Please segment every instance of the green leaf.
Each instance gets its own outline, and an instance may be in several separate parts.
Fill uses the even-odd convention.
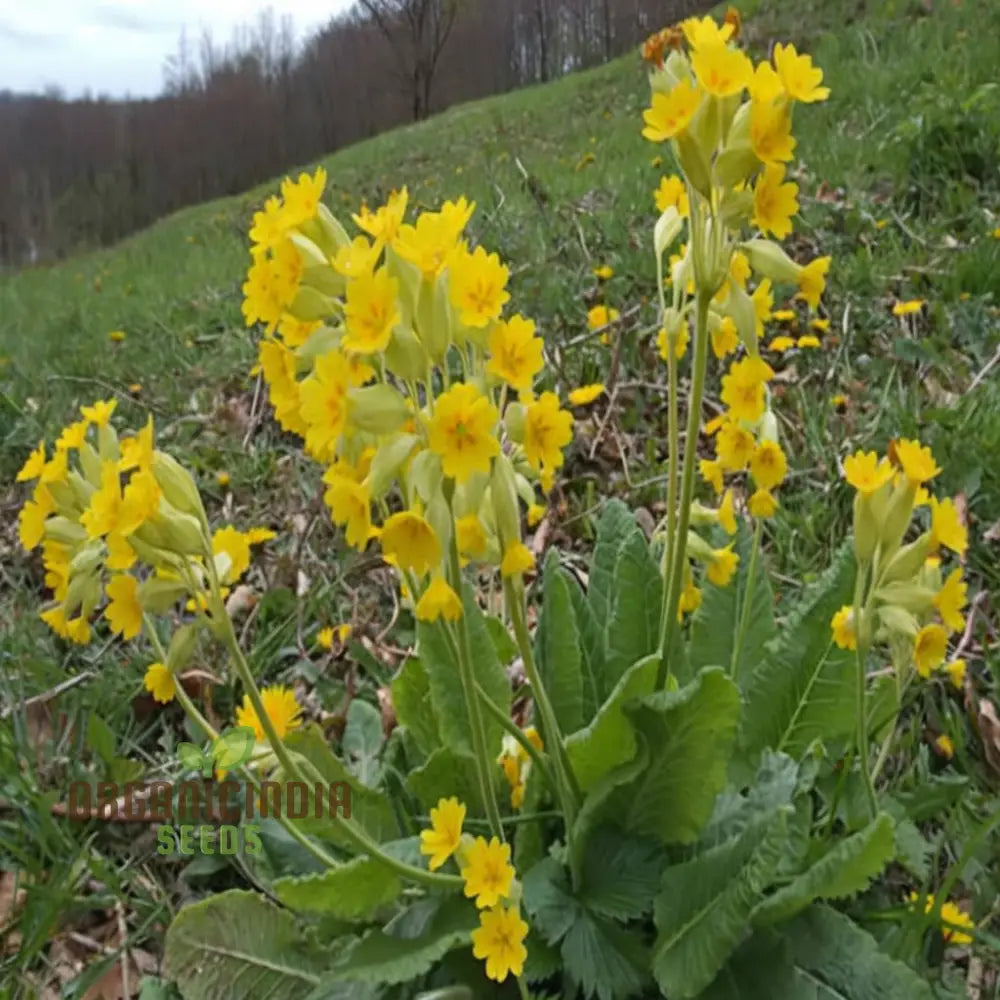
[[[545,857],[525,874],[522,882],[524,903],[531,920],[532,930],[541,935],[549,944],[556,945],[565,936],[576,917],[577,902],[571,897],[567,873],[564,867],[553,857]]]
[[[411,656],[403,664],[391,685],[393,707],[399,724],[408,730],[419,748],[428,755],[441,745],[441,738],[430,695],[430,687],[426,671],[421,660]]]
[[[185,770],[192,770],[200,772],[206,771],[210,777],[212,771],[212,758],[210,754],[205,752],[198,746],[192,743],[182,741],[177,744],[176,749],[177,756]]]
[[[635,996],[647,982],[648,957],[637,935],[611,922],[595,916],[586,911],[581,912],[564,938],[561,948],[564,969],[570,982],[578,984],[586,997],[597,997],[601,1000],[616,1000]]]
[[[853,896],[867,889],[872,879],[880,875],[895,853],[894,823],[888,814],[883,813],[864,829],[837,843],[797,878],[766,899],[753,914],[753,920],[756,925],[779,923],[789,919],[818,899],[839,899]]]
[[[607,691],[603,681],[604,645],[604,635],[603,628],[599,626],[593,609],[585,593],[576,579],[569,579],[569,590],[580,640],[581,668],[583,674],[584,710],[584,722],[589,722],[604,700]]]
[[[508,626],[499,618],[492,616],[487,616],[484,620],[498,658],[502,664],[506,665],[511,663],[520,654],[516,642],[510,633]]]
[[[273,884],[273,890],[283,904],[294,910],[328,915],[345,920],[368,920],[381,908],[394,901],[400,895],[402,888],[399,878],[381,863],[371,858],[359,857],[339,867],[317,874],[277,879]]]
[[[309,760],[328,784],[346,782],[350,788],[351,820],[361,825],[371,837],[379,842],[392,839],[400,834],[390,802],[384,794],[364,786],[347,769],[343,762],[334,754],[318,726],[311,724],[288,734],[285,740],[287,748]],[[310,783],[308,818],[296,821],[304,830],[321,833],[340,846],[350,847],[352,843],[339,833],[328,817],[328,810],[324,809],[322,819],[314,819],[313,790]],[[323,788],[323,795],[328,797],[328,790]]]
[[[475,759],[471,754],[456,752],[446,746],[434,751],[422,766],[415,769],[407,776],[406,783],[426,812],[435,807],[440,799],[455,796],[464,802],[471,814],[481,814],[485,809]]]
[[[115,756],[115,738],[113,730],[96,712],[90,712],[87,727],[87,744],[102,760],[106,764],[110,764]]]
[[[368,702],[355,698],[349,706],[342,743],[343,752],[350,763],[351,771],[363,785],[373,788],[377,787],[381,773],[379,758],[383,742],[382,713]]]
[[[740,692],[720,669],[708,669],[679,691],[661,691],[648,696],[624,710],[645,741],[650,754],[649,765],[635,781],[617,790],[614,796],[623,828],[653,837],[666,844],[696,842],[711,813],[716,796],[725,786],[727,764],[737,728],[740,709]]]
[[[693,618],[689,654],[690,668],[696,672],[706,666],[720,666],[732,670],[744,600],[747,589],[752,550],[752,535],[741,520],[733,547],[740,557],[737,573],[728,586],[720,587],[708,581],[703,584],[701,603]],[[775,636],[774,599],[765,565],[759,554],[750,601],[750,615],[735,676],[747,680],[751,671],[762,659],[766,644]]]
[[[636,741],[633,729],[624,713],[624,706],[632,700],[653,693],[659,662],[659,655],[654,653],[631,666],[615,687],[608,699],[587,727],[572,734],[565,741],[572,768],[582,791],[588,792],[603,775],[632,757],[636,750]]]
[[[164,970],[167,977],[176,981],[185,1000],[269,1000],[276,996],[297,996],[306,993],[318,983],[322,964],[318,957],[310,954],[291,914],[252,892],[231,890],[184,907],[173,921],[166,934]]]
[[[451,897],[440,900],[430,899],[419,901],[397,916],[383,929],[375,929],[347,945],[329,974],[330,981],[352,981],[393,984],[411,980],[425,973],[452,948],[469,945],[470,934],[479,924],[476,909],[470,901],[459,897]]]
[[[774,815],[755,822],[735,838],[665,871],[655,905],[655,921],[659,934],[654,946],[652,962],[653,973],[663,993],[673,1000],[687,1000],[698,996],[712,981],[748,932],[750,916],[773,877],[787,839],[788,807],[783,807]]]
[[[444,744],[459,752],[473,752],[469,717],[458,664],[447,637],[450,625],[440,619],[435,623],[419,622],[417,630],[420,656],[428,677],[431,700]],[[511,690],[507,675],[498,658],[482,613],[470,587],[464,589],[464,616],[456,625],[467,628],[472,657],[472,674],[489,698],[505,712],[510,708]],[[485,719],[488,752],[491,757],[500,753],[502,731],[499,723],[487,715]]]
[[[248,726],[238,726],[230,729],[221,734],[213,743],[211,751],[216,767],[224,769],[231,769],[239,766],[249,760],[253,753],[255,738],[255,732],[253,728]]]
[[[589,575],[587,597],[598,628],[603,633],[607,628],[610,620],[615,591],[614,575],[619,551],[625,539],[637,529],[635,519],[630,509],[618,499],[611,499],[605,503],[599,522],[593,557]]]
[[[569,588],[575,585],[561,567],[558,551],[552,547],[545,560],[542,577],[543,600],[535,638],[536,655],[540,677],[548,694],[562,732],[574,732],[582,726],[584,718],[584,688],[581,660],[580,638]]]
[[[805,594],[769,646],[748,683],[740,743],[745,759],[751,767],[767,746],[798,758],[815,739],[828,743],[850,737],[855,730],[856,658],[853,652],[838,649],[832,642],[830,622],[836,610],[852,601],[855,572],[854,555],[850,544],[842,547],[828,572]]]
[[[663,852],[659,845],[652,841],[626,837],[610,827],[602,827],[592,835],[587,843],[579,899],[591,912],[620,921],[638,918],[652,909],[664,861]]]
[[[642,531],[636,527],[628,536],[620,548],[614,574],[614,595],[611,616],[606,628],[606,644],[604,670],[604,685],[611,689],[633,663],[659,650],[659,630],[662,595],[662,578]]]

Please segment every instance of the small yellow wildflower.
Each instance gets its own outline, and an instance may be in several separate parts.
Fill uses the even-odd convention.
[[[825,288],[826,278],[831,262],[831,257],[825,256],[813,260],[801,268],[798,275],[798,284],[799,290],[795,297],[806,302],[811,310],[817,309]]]
[[[857,650],[857,638],[854,626],[853,615],[853,609],[846,605],[836,612],[831,621],[831,627],[833,634],[833,640],[839,648],[847,650]]]
[[[766,349],[778,353],[783,353],[795,346],[795,339],[786,335],[779,335],[772,338],[766,346]]]
[[[727,489],[724,494],[717,512],[718,522],[725,532],[729,535],[734,535],[737,529],[737,525],[735,516],[733,494],[731,489]]]
[[[700,46],[691,54],[691,63],[700,84],[710,94],[716,97],[730,97],[738,94],[749,85],[753,77],[754,69],[752,62],[742,50],[722,44]]]
[[[603,383],[592,383],[570,391],[568,395],[568,400],[571,405],[576,406],[585,406],[597,399],[605,391],[605,387]]]
[[[723,403],[728,407],[731,417],[736,420],[756,421],[763,415],[765,404],[765,382],[774,377],[774,370],[762,359],[748,356],[732,364],[727,375],[723,376],[720,397]]]
[[[126,335],[124,331],[119,329],[109,332],[108,336],[109,340],[115,343],[121,343],[126,339]]]
[[[714,355],[719,360],[736,351],[739,345],[739,333],[735,322],[730,316],[725,316],[711,334],[711,344]]]
[[[689,200],[686,186],[683,180],[677,175],[663,176],[654,194],[654,199],[657,210],[662,213],[671,206],[675,207],[681,217],[687,217],[689,213]]]
[[[616,309],[610,308],[603,304],[598,304],[591,308],[587,315],[589,330],[597,330],[610,324],[616,321],[620,318],[620,312]]]
[[[778,43],[774,50],[774,65],[785,92],[791,100],[806,103],[825,101],[829,96],[829,88],[820,85],[823,77],[822,71],[813,66],[811,56],[798,54],[794,45],[785,45]]]
[[[108,400],[98,401],[89,406],[85,405],[80,407],[80,412],[85,420],[99,427],[107,426],[114,411],[117,405],[117,399],[113,398]]]
[[[126,640],[135,638],[142,629],[143,617],[143,609],[138,597],[138,581],[129,574],[117,574],[111,578],[106,587],[106,593],[109,599],[105,614],[113,632],[119,634]]]
[[[604,281],[608,280],[614,275],[614,271],[612,267],[605,264],[593,268],[593,273],[599,280]]]
[[[936,624],[930,624],[922,627],[915,638],[913,656],[916,669],[919,675],[924,678],[928,678],[933,670],[939,666],[944,660],[947,648],[947,633],[943,626]]]
[[[521,542],[513,542],[508,546],[503,555],[501,566],[501,572],[504,577],[508,577],[525,573],[531,570],[535,564],[534,557],[530,549]]]
[[[437,806],[430,810],[431,829],[422,831],[420,835],[420,852],[429,857],[428,866],[433,872],[442,866],[458,848],[461,841],[462,827],[466,813],[466,806],[454,797],[439,800]]]
[[[751,103],[750,118],[750,139],[753,152],[765,164],[772,163],[787,162],[793,159],[796,142],[791,133],[791,119],[788,109],[777,103],[754,98]]]
[[[489,473],[492,458],[500,452],[500,444],[495,429],[499,416],[496,406],[471,383],[458,383],[438,397],[428,429],[429,448],[440,457],[444,474],[462,484],[477,472]]]
[[[810,327],[819,333],[823,333],[829,330],[831,323],[830,319],[826,318],[814,317],[810,322]]]
[[[934,550],[943,546],[960,555],[964,554],[968,545],[968,532],[962,521],[958,508],[950,497],[940,501],[934,497],[930,497],[931,513],[931,545]]]
[[[461,875],[465,882],[464,893],[466,897],[475,899],[476,906],[481,909],[490,908],[508,896],[515,874],[514,869],[510,862],[511,850],[509,844],[500,842],[496,836],[488,842],[480,835],[463,853]]]
[[[148,667],[144,677],[144,688],[153,696],[154,700],[162,704],[166,704],[173,700],[176,694],[176,683],[173,676],[167,667],[158,661]]]
[[[898,317],[902,317],[919,313],[923,308],[925,304],[925,300],[919,299],[898,301],[893,305],[892,312],[893,316]]]
[[[489,338],[490,359],[487,365],[487,371],[501,378],[520,391],[530,390],[534,378],[543,367],[543,340],[535,335],[535,322],[516,314],[508,320],[494,325]]]
[[[432,622],[441,617],[448,621],[456,621],[461,617],[463,612],[461,600],[456,592],[441,575],[434,575],[428,587],[416,605],[415,613],[418,620]]]
[[[345,527],[345,539],[350,546],[359,551],[365,550],[372,533],[370,486],[367,482],[359,482],[349,477],[329,474],[338,467],[333,465],[324,476],[324,481],[329,483],[323,498],[330,511],[333,522]]]
[[[797,184],[785,181],[786,167],[780,163],[768,163],[765,167],[754,188],[752,223],[764,234],[771,233],[778,239],[783,239],[792,232],[792,217],[800,210],[797,196],[799,188]]]
[[[876,492],[893,479],[893,472],[891,464],[885,460],[880,461],[877,454],[873,451],[865,453],[859,449],[855,454],[845,457],[843,464],[845,478],[848,483],[864,495],[869,496]]]
[[[749,462],[750,473],[758,487],[769,491],[781,484],[787,472],[787,461],[784,453],[780,445],[774,441],[765,440],[759,443],[755,448]]]
[[[385,521],[379,536],[382,549],[387,556],[392,558],[399,567],[423,574],[440,563],[442,554],[440,541],[431,525],[418,513],[411,511],[402,511],[391,516]]]
[[[893,443],[892,451],[895,456],[896,463],[912,486],[921,485],[937,476],[941,470],[937,465],[929,448],[915,440],[901,439]]]
[[[952,632],[961,631],[965,625],[965,620],[962,611],[967,602],[967,584],[962,580],[962,568],[956,568],[951,573],[933,599],[934,605],[940,615],[945,626]]]
[[[952,759],[954,755],[954,744],[951,738],[946,734],[941,734],[935,738],[934,745],[938,752],[948,760]]]
[[[752,434],[733,421],[727,421],[721,428],[716,437],[716,445],[717,459],[724,471],[733,472],[740,472],[746,468],[752,455],[755,444]]]
[[[965,660],[961,658],[957,658],[946,665],[944,669],[947,673],[952,684],[957,690],[961,691],[964,687],[967,670],[967,665]]]
[[[530,926],[521,918],[518,907],[499,905],[482,913],[480,917],[480,927],[472,932],[473,953],[476,958],[486,960],[486,977],[498,982],[503,982],[509,974],[521,976],[528,951],[523,943]]]
[[[398,281],[383,267],[371,274],[360,275],[348,284],[345,300],[345,333],[341,343],[342,349],[362,354],[380,353],[388,346],[393,328],[401,319],[397,298],[399,290]]]
[[[296,699],[293,691],[286,687],[279,685],[264,688],[259,692],[265,714],[270,721],[279,739],[283,739],[290,732],[302,726],[301,708]],[[236,712],[237,725],[253,728],[257,742],[266,741],[267,737],[260,719],[251,702],[249,694],[245,694],[242,701]]]
[[[456,532],[460,554],[466,558],[480,558],[486,554],[488,546],[488,541],[485,530],[478,515],[473,513],[462,517],[456,520]]]
[[[43,439],[29,455],[16,477],[16,482],[32,481],[40,477],[46,463],[46,446]]]
[[[448,269],[449,295],[450,301],[459,311],[460,320],[464,325],[475,328],[482,328],[499,317],[503,307],[510,298],[506,288],[509,277],[509,269],[502,265],[497,254],[489,254],[480,246],[470,253],[462,247],[455,251],[449,259]]]
[[[525,434],[524,443],[525,455],[529,463],[539,474],[546,493],[551,488],[554,472],[562,466],[564,461],[563,450],[572,440],[573,417],[569,412],[560,408],[558,397],[552,392],[546,392],[525,407]]]
[[[546,511],[546,506],[539,504],[533,504],[528,507],[526,514],[526,521],[529,528],[535,527],[542,519],[545,515]]]
[[[941,933],[944,940],[955,945],[959,945],[972,943],[974,937],[957,928],[973,929],[975,925],[971,918],[966,914],[953,902],[947,901],[941,904],[940,915],[942,924]],[[932,895],[925,898],[924,913],[930,913],[935,905],[935,899]],[[914,892],[909,895],[910,903],[917,903],[919,896]]]
[[[709,580],[717,586],[724,587],[729,583],[736,571],[739,561],[739,556],[732,549],[732,544],[722,549],[715,549],[712,553],[712,558],[706,569],[706,574]]]
[[[768,490],[762,488],[755,491],[748,500],[748,509],[753,517],[761,519],[766,519],[774,516],[777,509],[777,502],[773,494]]]
[[[721,493],[723,489],[723,469],[722,464],[719,460],[699,459],[699,471],[703,479],[713,487],[716,494]]]
[[[661,142],[674,138],[684,132],[700,105],[704,94],[700,86],[693,86],[689,79],[683,79],[667,93],[658,92],[653,94],[650,108],[643,112],[645,127],[642,132],[643,137],[655,142]]]

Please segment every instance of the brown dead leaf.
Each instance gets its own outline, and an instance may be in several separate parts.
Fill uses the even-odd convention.
[[[1000,718],[994,705],[990,700],[984,699],[979,702],[977,724],[987,762],[996,773],[1000,775]]]
[[[257,598],[252,589],[245,585],[239,585],[232,592],[226,601],[226,610],[231,618],[239,617],[249,612],[257,604]]]
[[[8,930],[15,921],[26,897],[26,891],[23,878],[16,872],[4,871],[0,873],[0,954],[8,954],[18,950],[20,946],[20,934],[12,928],[8,934]]]
[[[380,687],[377,692],[377,696],[381,712],[383,733],[387,738],[396,727],[397,723],[397,719],[392,699],[391,687]]]
[[[996,520],[985,532],[983,536],[984,540],[990,542],[995,542],[1000,541],[1000,520]]]

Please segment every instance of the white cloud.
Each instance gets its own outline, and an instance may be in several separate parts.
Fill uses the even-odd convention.
[[[217,45],[229,41],[235,28],[256,22],[260,12],[270,7],[278,18],[289,14],[299,39],[350,6],[351,0],[269,0],[256,4],[239,0],[33,0],[0,0],[0,90],[39,91],[52,84],[61,87],[68,96],[78,96],[88,89],[94,94],[151,96],[161,92],[163,60],[176,51],[182,29],[193,43],[208,29]]]

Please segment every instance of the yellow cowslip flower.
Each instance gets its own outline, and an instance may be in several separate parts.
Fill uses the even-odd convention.
[[[826,276],[829,270],[831,259],[828,255],[815,259],[800,269],[798,276],[798,286],[799,290],[795,297],[806,302],[811,310],[817,309],[825,287]]]
[[[490,356],[486,371],[504,380],[514,388],[520,391],[530,390],[533,380],[543,367],[543,339],[535,335],[535,325],[533,321],[520,315],[514,315],[507,320],[496,323],[491,330],[488,346]]]
[[[747,282],[751,275],[751,269],[747,255],[739,249],[733,252],[730,262],[729,271],[730,278],[740,289],[745,289]]]
[[[359,551],[364,550],[372,534],[372,526],[370,506],[371,502],[370,490],[367,483],[341,476],[333,476],[328,481],[324,475],[324,480],[329,482],[323,498],[329,509],[334,523],[346,527],[345,537],[348,544]]]
[[[910,484],[914,486],[920,485],[936,477],[941,471],[934,459],[930,448],[921,445],[919,441],[908,439],[900,439],[893,442],[892,451],[897,464]]]
[[[125,537],[120,531],[112,531],[105,538],[105,544],[107,548],[107,556],[105,560],[105,565],[108,570],[115,571],[125,571],[131,568],[137,560],[137,554]]]
[[[465,558],[482,558],[486,554],[488,547],[488,542],[485,530],[478,515],[474,513],[456,519],[456,535],[460,554]]]
[[[917,634],[914,641],[913,657],[916,670],[921,677],[926,678],[944,661],[947,649],[947,633],[944,627],[938,624],[929,624],[922,627]]]
[[[315,218],[328,175],[323,167],[318,167],[314,174],[301,173],[295,182],[286,176],[281,185],[281,193],[283,200],[283,214],[286,225],[291,229]]]
[[[413,225],[405,224],[400,226],[392,246],[399,256],[413,264],[420,270],[425,279],[432,280],[442,271],[459,238],[474,205],[468,208],[468,214],[458,206],[454,206],[446,212],[444,205],[439,213],[422,213]],[[458,205],[464,204],[463,198]]]
[[[400,190],[391,192],[385,204],[372,213],[364,203],[359,213],[351,216],[358,227],[368,234],[379,244],[390,244],[395,238],[402,223],[408,203],[408,191],[405,186]]]
[[[316,637],[316,642],[320,647],[329,651],[333,648],[335,637],[335,630],[331,627],[324,627],[317,632]]]
[[[839,648],[852,651],[857,649],[857,639],[853,619],[853,609],[846,605],[835,613],[831,621],[831,626],[834,642]]]
[[[813,66],[811,56],[804,54],[798,54],[793,44],[784,45],[779,42],[775,47],[773,56],[775,68],[784,90],[789,99],[803,103],[811,103],[826,100],[829,96],[829,88],[820,85],[823,78],[823,71]]]
[[[563,465],[563,450],[572,440],[573,417],[570,413],[560,408],[558,397],[552,392],[546,392],[525,407],[525,431],[524,446],[526,459],[539,474],[546,493],[551,489],[554,472]]]
[[[374,270],[382,249],[378,243],[373,243],[364,236],[357,236],[351,242],[340,247],[331,261],[333,269],[343,276],[350,279],[372,274]]]
[[[731,418],[738,421],[743,420],[753,423],[760,419],[764,412],[766,395],[765,390],[765,383],[775,375],[773,369],[760,358],[747,356],[731,365],[729,372],[722,378],[720,399],[727,406]]]
[[[576,406],[585,406],[597,399],[605,392],[605,387],[603,383],[592,383],[573,390],[568,393],[568,400],[571,405]]]
[[[785,455],[780,445],[776,441],[766,440],[759,443],[755,448],[749,462],[749,469],[755,483],[759,488],[770,491],[781,484],[787,472],[787,463]]]
[[[701,17],[692,16],[682,21],[680,26],[691,50],[697,51],[702,48],[711,48],[721,45],[725,45],[733,36],[736,29],[736,25],[727,19],[721,26],[709,15]]]
[[[770,63],[765,61],[756,66],[753,77],[748,86],[749,91],[752,101],[767,105],[773,104],[777,99],[783,97],[784,90],[781,79]]]
[[[684,615],[693,613],[700,607],[702,600],[702,592],[694,583],[690,568],[688,565],[685,569],[684,584],[678,603],[677,620],[682,621]]]
[[[793,160],[796,141],[791,133],[791,120],[788,108],[778,103],[768,102],[755,99],[751,101],[750,122],[750,138],[752,151],[762,163],[787,162]]]
[[[952,632],[961,631],[965,625],[965,620],[962,611],[967,602],[967,584],[962,580],[962,568],[956,568],[949,575],[940,589],[933,598],[933,602],[945,626]]]
[[[930,497],[931,513],[931,545],[933,550],[943,546],[961,556],[965,553],[968,543],[968,532],[962,521],[957,507],[951,497],[940,501],[934,497]]]
[[[529,528],[534,528],[544,518],[546,511],[546,506],[539,504],[531,504],[528,508],[526,514],[526,522]]]
[[[610,279],[614,275],[614,271],[612,267],[608,265],[600,265],[592,269],[592,272],[598,280],[605,281]]]
[[[282,685],[263,688],[259,693],[265,714],[270,721],[279,739],[283,739],[292,731],[302,726],[301,709],[292,690]],[[242,703],[236,710],[236,721],[238,726],[245,726],[253,728],[256,741],[261,742],[266,741],[267,737],[260,719],[252,703],[248,694],[244,694]]]
[[[497,253],[488,253],[479,245],[471,253],[461,245],[450,256],[448,262],[448,292],[450,301],[458,309],[460,322],[472,328],[485,328],[490,322],[499,318],[503,307],[510,298],[506,288],[510,271],[501,262]]]
[[[89,622],[82,615],[72,620],[66,620],[64,608],[60,605],[40,613],[40,618],[61,638],[79,645],[84,645],[89,642],[91,634]]]
[[[499,982],[505,981],[508,975],[521,976],[528,951],[523,943],[530,927],[521,917],[517,906],[498,905],[480,914],[480,927],[472,932],[473,954],[477,959],[485,960],[487,978]]]
[[[344,350],[366,355],[381,352],[387,347],[394,327],[402,319],[398,304],[399,282],[389,274],[387,267],[383,267],[371,274],[360,275],[348,284],[345,299],[345,333],[340,345]]]
[[[672,206],[676,208],[681,217],[689,216],[689,199],[686,186],[683,180],[678,175],[662,176],[658,187],[654,192],[654,199],[657,210],[662,213]]]
[[[276,536],[268,529],[253,529],[247,532],[242,532],[231,526],[225,526],[215,531],[212,538],[212,549],[213,555],[225,554],[229,559],[229,565],[222,577],[222,582],[231,584],[239,580],[248,569],[250,564],[250,546],[265,541]]]
[[[114,530],[122,531],[120,525],[123,503],[118,466],[115,462],[110,460],[103,463],[101,473],[101,486],[91,495],[89,504],[80,517],[80,523],[90,538],[99,538]]]
[[[671,337],[665,328],[660,328],[657,334],[656,343],[660,358],[665,361],[669,361],[669,352],[672,346],[674,357],[678,360],[682,359],[686,353],[690,338],[690,332],[687,323],[682,323]]]
[[[115,574],[106,586],[106,592],[109,602],[104,613],[113,632],[128,640],[136,637],[142,629],[143,609],[138,597],[138,581],[129,574]]]
[[[952,759],[954,755],[954,744],[950,737],[946,734],[942,734],[936,737],[933,744],[936,750],[948,760]]]
[[[158,703],[167,704],[175,698],[177,689],[173,676],[169,670],[163,663],[155,662],[148,667],[144,676],[144,687]]]
[[[733,421],[727,421],[722,426],[716,436],[716,448],[717,460],[725,472],[742,472],[747,466],[755,446],[755,442],[752,434]]]
[[[64,452],[70,449],[79,449],[84,443],[89,424],[86,418],[65,426],[54,444],[57,452]]]
[[[286,237],[288,228],[287,217],[281,199],[277,196],[271,196],[265,201],[264,208],[254,213],[250,230],[248,235],[254,246],[264,250],[272,249]]]
[[[125,536],[134,532],[143,524],[156,520],[159,516],[159,509],[162,491],[151,469],[145,468],[134,472],[122,493],[122,498],[119,522],[114,530],[120,535]]]
[[[149,469],[152,463],[154,447],[154,431],[153,418],[149,415],[146,425],[136,434],[123,438],[120,443],[121,456],[118,463],[118,470],[124,472],[133,469]]]
[[[940,916],[942,924],[941,933],[944,940],[955,945],[959,945],[972,943],[974,937],[955,928],[964,928],[973,929],[975,925],[971,918],[966,914],[953,902],[947,901],[941,905]],[[925,898],[924,913],[930,913],[935,905],[935,899],[932,895]],[[908,899],[912,904],[917,902],[919,898],[917,893],[911,892]]]
[[[843,463],[844,475],[847,482],[862,494],[869,496],[876,492],[894,478],[891,463],[884,459],[880,460],[875,451],[865,452],[859,450],[854,454],[846,457]]]
[[[61,602],[65,599],[68,587],[70,575],[70,552],[68,546],[49,540],[44,540],[42,546],[42,557],[45,574],[44,580],[45,586],[52,591],[54,600]]]
[[[772,317],[773,295],[770,279],[765,278],[760,283],[751,296],[755,317],[755,328],[757,337],[762,337],[764,329],[764,324]]]
[[[507,577],[523,574],[533,569],[535,564],[534,557],[530,549],[520,541],[516,541],[509,544],[502,557],[501,568],[502,576]]]
[[[687,79],[683,79],[667,93],[657,92],[652,95],[651,106],[642,113],[646,125],[641,134],[646,138],[655,142],[662,142],[676,137],[685,131],[701,103],[704,93],[700,86],[694,85]]]
[[[810,334],[806,334],[799,337],[795,345],[800,349],[817,349],[821,347],[821,343],[818,337]]]
[[[714,549],[706,570],[707,577],[715,585],[721,587],[727,586],[736,571],[739,561],[739,555],[732,551],[732,544],[721,549]]]
[[[495,432],[499,415],[496,406],[471,383],[458,383],[438,397],[428,427],[429,449],[440,456],[444,474],[462,484],[476,472],[489,473],[492,458],[500,452],[500,444]]]
[[[420,832],[420,853],[429,857],[428,866],[432,872],[443,866],[461,844],[462,828],[466,813],[466,806],[454,797],[446,799],[442,798],[430,811],[431,828]]]
[[[18,528],[19,539],[23,547],[29,552],[43,542],[45,531],[45,522],[48,517],[55,509],[55,502],[49,491],[43,483],[39,483],[36,487],[32,499],[26,502],[19,513]]]
[[[799,188],[797,184],[785,181],[786,169],[783,163],[767,163],[764,168],[754,187],[752,222],[763,234],[771,233],[778,239],[782,239],[792,232],[791,218],[800,210],[797,196]]]
[[[317,358],[312,374],[298,386],[299,411],[307,429],[305,437],[307,450],[318,460],[327,461],[334,455],[338,443],[347,426],[348,408],[347,392],[350,384],[350,367],[347,358],[338,350],[333,350]]]
[[[441,544],[435,531],[422,515],[413,511],[403,511],[392,515],[384,523],[379,535],[382,551],[402,569],[409,570],[421,575],[439,564],[442,556]]]
[[[113,398],[108,400],[98,401],[89,406],[85,405],[80,407],[81,414],[85,421],[92,423],[99,427],[107,426],[114,411],[117,405],[117,399]]]
[[[620,318],[620,312],[616,309],[610,308],[603,304],[599,304],[592,307],[587,314],[588,324],[589,330],[597,330],[614,322]]]
[[[753,62],[739,49],[731,47],[722,42],[715,44],[701,44],[691,53],[691,64],[697,76],[699,84],[710,94],[716,97],[730,97],[738,94],[750,84],[754,74]]]
[[[418,620],[432,622],[441,617],[448,621],[455,621],[462,617],[463,610],[461,600],[455,591],[442,576],[438,574],[433,577],[429,585],[417,603],[415,613]]]
[[[957,690],[962,690],[964,686],[967,669],[967,665],[964,659],[959,658],[950,662],[943,668],[947,673],[952,684]]]
[[[46,463],[46,446],[43,439],[29,455],[16,476],[16,482],[32,481],[39,478]]]
[[[737,350],[740,341],[737,327],[735,321],[729,316],[724,316],[716,327],[711,333],[711,345],[715,357],[720,360]]]
[[[503,843],[495,836],[488,841],[479,835],[463,852],[460,873],[465,882],[464,895],[475,900],[476,908],[483,909],[492,907],[509,895],[515,875],[514,869],[510,862],[511,850],[509,843]]]
[[[762,488],[755,491],[748,500],[748,509],[753,517],[760,519],[766,519],[774,516],[777,509],[777,502],[773,494],[768,490]]]
[[[285,314],[279,322],[277,329],[278,334],[287,347],[294,348],[302,346],[310,339],[311,335],[323,325],[321,321],[317,320],[311,321],[298,319],[290,314]]]
[[[766,349],[778,353],[783,353],[795,346],[795,340],[789,336],[783,335],[779,335],[772,338],[766,346]]]
[[[721,493],[723,489],[723,468],[722,464],[719,460],[699,459],[699,471],[703,479],[712,486],[715,493]]]
[[[724,494],[717,512],[718,522],[725,532],[729,535],[735,535],[737,528],[737,524],[735,515],[733,494],[731,489],[727,489]]]

